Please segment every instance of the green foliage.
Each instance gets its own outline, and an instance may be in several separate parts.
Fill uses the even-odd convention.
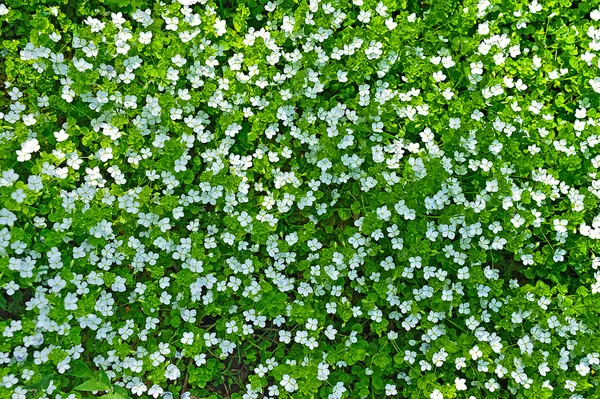
[[[600,127],[600,11],[596,2],[496,0],[387,0],[277,1],[183,0],[160,2],[145,0],[5,0],[0,6],[0,330],[0,398],[66,398],[323,398],[597,398],[599,390],[600,306]]]

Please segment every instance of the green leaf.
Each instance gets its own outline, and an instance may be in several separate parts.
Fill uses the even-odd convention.
[[[41,390],[46,389],[49,385],[54,375],[55,374],[51,373],[43,377],[41,380],[36,383],[24,386],[25,389],[30,390]]]
[[[76,377],[94,379],[94,375],[93,373],[87,365],[83,362],[79,360],[74,360],[69,364],[71,365],[71,369],[69,373],[67,373]]]
[[[372,360],[374,364],[378,366],[382,369],[383,369],[392,362],[392,358],[387,354],[383,353],[378,353],[380,354],[375,355]]]
[[[339,209],[338,212],[338,216],[339,214],[340,219],[344,221],[349,219],[351,216],[350,212],[347,210],[343,209]]]
[[[122,394],[114,393],[110,393],[99,397],[99,399],[125,399],[127,398],[121,395]]]
[[[110,379],[108,375],[102,370],[100,370],[98,375],[99,379],[98,377],[99,382],[100,382],[108,386],[110,386]]]
[[[580,286],[577,290],[576,293],[581,297],[585,297],[589,294],[589,290],[584,286]]]
[[[105,391],[110,390],[110,386],[102,383],[102,382],[90,379],[75,387],[74,390],[91,392],[92,391]]]
[[[127,390],[124,388],[118,385],[114,385],[113,388],[114,392],[122,396],[122,397],[129,398],[129,394]]]

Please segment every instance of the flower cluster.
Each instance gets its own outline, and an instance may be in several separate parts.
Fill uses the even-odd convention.
[[[409,397],[416,398],[595,398],[600,388],[600,101],[600,9],[591,2],[474,0],[456,1],[337,0],[221,2],[212,0],[68,2],[4,0],[0,7],[3,41],[0,88],[0,396],[13,399],[40,398],[75,399],[98,393],[107,399],[220,397],[244,399]]]

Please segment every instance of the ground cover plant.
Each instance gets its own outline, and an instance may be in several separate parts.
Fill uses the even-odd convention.
[[[154,2],[143,0],[0,0],[0,16],[0,398],[22,399],[131,398],[427,398],[600,398],[600,57],[600,5],[597,1],[543,0],[277,0],[185,0]]]

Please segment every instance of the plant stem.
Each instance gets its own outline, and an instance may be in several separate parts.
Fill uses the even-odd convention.
[[[181,392],[182,394],[186,392],[187,385],[188,383],[189,373],[189,369],[191,365],[192,361],[193,358],[190,358],[187,365],[185,377],[182,386],[182,390]]]

